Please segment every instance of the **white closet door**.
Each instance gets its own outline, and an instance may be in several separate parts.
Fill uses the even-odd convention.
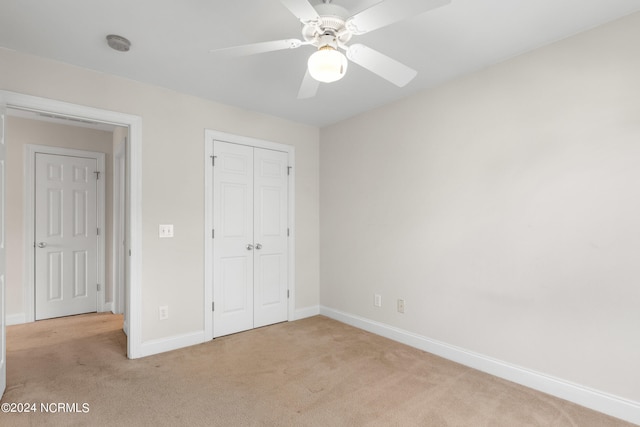
[[[213,299],[215,306],[213,317],[213,336],[217,337],[253,328],[253,151],[253,147],[214,141],[215,166],[213,170],[213,219],[215,234],[213,246]]]
[[[259,327],[287,320],[287,292],[288,288],[287,277],[288,242],[287,235],[287,202],[288,194],[287,177],[288,155],[282,152],[255,148],[254,153],[254,238],[255,245],[254,262],[254,327]]]
[[[287,296],[288,288],[288,179],[287,175],[288,153],[224,142],[215,141],[213,152],[215,163],[213,170],[213,224],[215,233],[213,241],[213,336],[217,337],[287,320],[288,306]]]

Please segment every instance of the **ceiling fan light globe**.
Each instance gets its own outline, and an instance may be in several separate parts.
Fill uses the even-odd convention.
[[[309,57],[308,64],[308,69],[311,76],[316,80],[326,83],[334,82],[341,79],[346,73],[348,62],[346,57],[340,52],[335,49],[328,47],[330,48],[322,48],[315,52]]]

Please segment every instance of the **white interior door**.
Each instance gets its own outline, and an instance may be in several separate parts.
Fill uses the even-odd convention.
[[[215,306],[213,317],[213,336],[217,337],[287,320],[288,264],[287,230],[288,216],[287,153],[225,142],[215,141],[213,151],[215,162],[213,169],[213,222],[215,235],[213,241],[213,299]]]
[[[214,309],[213,331],[214,337],[221,336],[253,328],[253,255],[254,251],[253,236],[253,148],[245,146],[215,141],[214,146],[215,166],[213,170],[214,241],[213,280],[213,300],[216,305]]]
[[[6,389],[6,324],[4,307],[5,293],[6,255],[5,240],[5,174],[6,158],[5,129],[5,123],[6,111],[4,106],[0,105],[0,336],[0,398]]]
[[[97,160],[89,158],[37,153],[35,160],[35,295],[35,306],[36,320],[97,311],[97,288],[98,284],[97,255],[98,242],[97,213]]]
[[[287,320],[287,293],[288,289],[287,272],[288,249],[287,226],[287,196],[287,177],[288,157],[287,153],[277,151],[255,148],[254,153],[254,239],[255,243],[254,264],[254,327],[259,327]]]

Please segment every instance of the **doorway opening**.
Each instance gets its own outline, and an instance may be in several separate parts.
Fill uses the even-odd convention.
[[[35,114],[50,121],[71,121],[76,125],[105,127],[109,129],[121,128],[121,135],[127,140],[119,149],[118,183],[114,182],[114,155],[118,150],[112,150],[107,162],[110,173],[112,194],[108,196],[114,206],[106,213],[111,219],[111,231],[104,235],[103,242],[108,246],[115,246],[115,242],[122,242],[122,247],[117,251],[112,247],[108,252],[112,260],[106,264],[104,274],[110,276],[110,290],[107,300],[102,309],[116,313],[125,313],[126,322],[123,326],[127,335],[127,358],[142,358],[141,339],[140,253],[141,241],[140,173],[141,157],[141,119],[136,116],[72,104],[4,91],[0,91],[0,100],[6,105],[9,118],[16,114]],[[7,120],[6,126],[7,144],[11,146],[11,120]],[[115,218],[119,218],[118,233],[114,230]],[[125,265],[119,265],[114,260],[116,252],[119,259]],[[7,208],[12,209],[12,201],[7,199]],[[9,159],[6,164],[11,168],[14,163]],[[24,314],[24,321],[30,321]],[[127,194],[118,194],[123,190]],[[118,211],[114,212],[116,203]],[[118,282],[118,278],[125,279]]]

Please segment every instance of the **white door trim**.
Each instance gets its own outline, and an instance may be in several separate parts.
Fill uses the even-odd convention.
[[[36,153],[88,158],[95,159],[102,178],[97,180],[97,225],[99,229],[97,253],[97,278],[100,288],[97,292],[97,312],[103,312],[105,303],[105,266],[106,262],[105,243],[106,238],[105,199],[105,185],[106,181],[105,164],[105,153],[33,144],[29,144],[24,147],[25,154],[24,177],[24,211],[26,220],[24,224],[24,252],[25,268],[24,275],[26,284],[24,288],[24,297],[26,322],[35,322],[35,255],[34,250],[35,234],[35,171]]]
[[[113,297],[112,312],[121,314],[125,311],[124,294],[124,284],[120,279],[120,273],[125,266],[121,264],[120,257],[122,246],[120,231],[121,226],[125,226],[125,232],[126,234],[125,218],[121,214],[124,210],[126,213],[126,206],[122,206],[121,199],[123,195],[121,192],[121,184],[126,185],[126,178],[125,151],[128,138],[125,137],[125,142],[119,145],[113,155],[113,172],[112,187],[113,201],[112,205],[113,211],[112,215],[113,221],[112,246],[112,259]]]
[[[6,366],[6,326],[5,293],[6,261],[5,230],[5,216],[6,160],[5,129],[6,106],[0,97],[0,399],[6,388],[7,371]]]
[[[0,90],[0,104],[4,103],[9,107],[34,111],[57,114],[62,116],[85,119],[122,126],[129,128],[129,137],[127,151],[130,168],[128,200],[128,216],[130,227],[128,231],[130,257],[129,268],[127,272],[129,308],[130,306],[129,331],[127,342],[127,356],[132,359],[144,356],[142,349],[142,287],[141,283],[142,215],[141,195],[142,189],[142,119],[138,116],[33,96],[7,91]]]
[[[212,310],[213,294],[213,273],[212,269],[213,251],[213,241],[212,237],[213,223],[212,219],[213,209],[213,201],[212,194],[213,182],[212,171],[213,145],[214,140],[280,151],[287,153],[290,170],[288,194],[288,227],[290,232],[288,250],[288,273],[289,295],[287,315],[288,321],[294,320],[295,308],[295,170],[295,148],[289,145],[211,130],[205,128],[204,155],[205,184],[204,192],[205,207],[204,220],[204,274],[205,278],[204,295],[204,322],[205,340],[213,340],[213,314]]]

